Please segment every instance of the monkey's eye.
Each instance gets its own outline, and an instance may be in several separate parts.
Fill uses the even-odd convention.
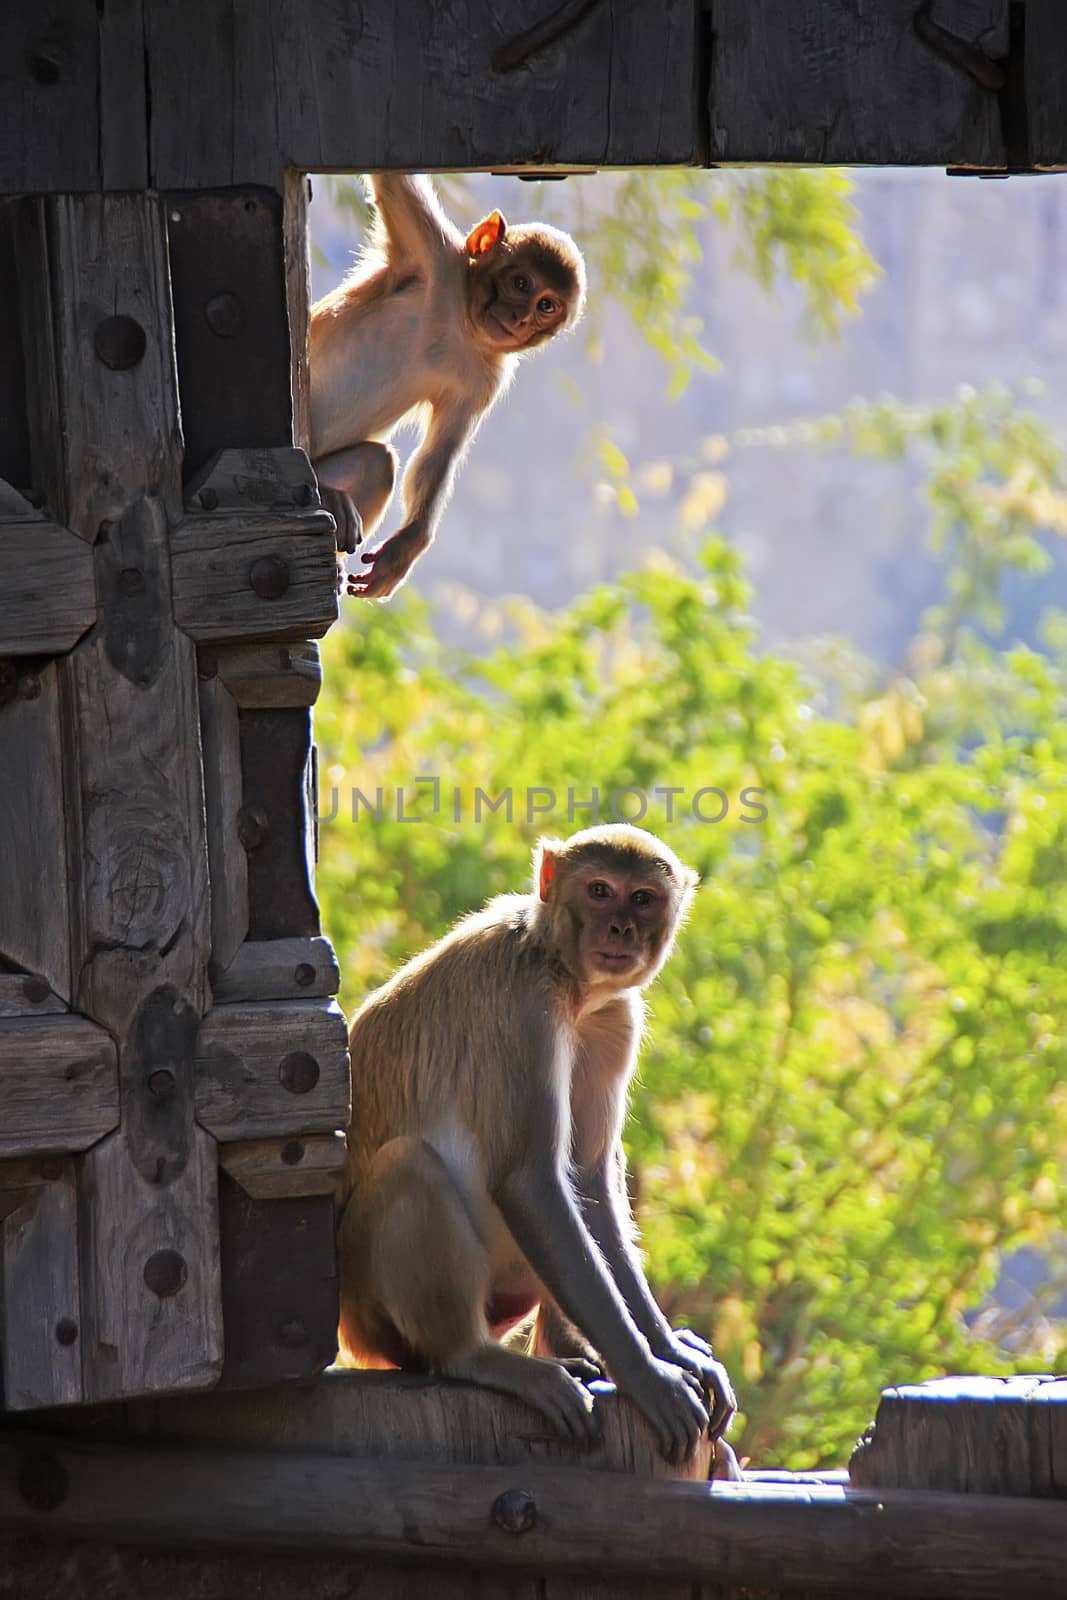
[[[631,896],[632,903],[638,906],[643,907],[650,905],[654,902],[654,897],[648,890],[636,890]]]
[[[588,892],[591,897],[597,899],[604,899],[610,897],[612,891],[610,885],[602,880],[595,880],[588,885]]]
[[[513,275],[513,286],[517,292],[524,293],[528,291],[530,287],[530,280],[522,273]]]
[[[537,304],[537,309],[540,314],[547,316],[556,312],[557,308],[556,302],[549,297],[542,297]]]

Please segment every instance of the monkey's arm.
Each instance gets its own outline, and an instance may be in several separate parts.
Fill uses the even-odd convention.
[[[426,176],[396,173],[381,173],[368,176],[369,196],[376,209],[390,267],[394,272],[416,265],[428,265],[431,256],[447,248],[460,248],[462,243],[459,235],[442,210],[430,181]]]
[[[694,1373],[705,1383],[711,1410],[710,1434],[717,1438],[736,1409],[736,1400],[725,1368],[714,1357],[710,1345],[688,1331],[673,1329],[653,1296],[631,1234],[631,1215],[625,1187],[624,1158],[618,1146],[592,1169],[579,1175],[579,1196],[583,1215],[634,1321],[655,1354]]]
[[[348,593],[373,599],[387,599],[399,588],[417,559],[432,542],[443,509],[451,492],[456,470],[475,433],[482,410],[457,402],[440,402],[434,409],[429,427],[406,472],[403,483],[404,525],[377,549],[362,556],[366,571],[349,575]]]
[[[690,1455],[708,1424],[708,1415],[688,1374],[674,1362],[656,1357],[635,1323],[580,1214],[575,1197],[556,1166],[553,1156],[546,1153],[543,1160],[527,1160],[501,1182],[493,1196],[526,1258],[551,1291],[566,1314],[597,1347],[620,1386],[631,1394],[658,1434],[667,1458],[676,1461]]]

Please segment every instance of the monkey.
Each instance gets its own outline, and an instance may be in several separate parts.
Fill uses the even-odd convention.
[[[399,460],[388,439],[403,420],[422,421],[424,434],[403,481],[404,525],[376,549],[362,555],[363,571],[348,575],[347,593],[385,601],[401,586],[418,557],[432,541],[458,467],[485,415],[510,381],[519,357],[579,321],[587,285],[582,257],[570,236],[546,224],[509,227],[500,210],[491,211],[464,239],[443,211],[428,177],[379,173],[368,180],[376,217],[368,248],[350,276],[312,308],[310,331],[310,448],[324,502],[338,523],[338,548],[349,553],[376,529],[392,496]]]
[[[600,1428],[586,1380],[606,1372],[648,1418],[665,1458],[675,1463],[691,1455],[705,1430],[720,1436],[736,1406],[729,1378],[707,1343],[687,1330],[673,1330],[652,1295],[635,1244],[621,1135],[644,1017],[640,992],[663,967],[694,893],[697,876],[654,836],[629,824],[609,824],[537,843],[531,892],[498,896],[408,963],[365,1000],[350,1025],[353,1095],[346,1164],[339,1191],[340,1345],[357,1366],[388,1364],[462,1378],[527,1401],[565,1436],[581,1443],[595,1439]],[[537,1308],[530,1354],[499,1343]]]

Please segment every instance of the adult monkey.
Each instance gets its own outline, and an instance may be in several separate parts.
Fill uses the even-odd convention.
[[[599,1431],[589,1392],[578,1379],[594,1371],[581,1359],[593,1352],[649,1420],[669,1461],[691,1455],[706,1427],[719,1435],[736,1406],[728,1377],[704,1340],[671,1328],[650,1292],[633,1241],[620,1134],[642,1026],[640,990],[660,971],[693,894],[696,876],[650,833],[624,824],[585,829],[565,842],[542,840],[537,848],[533,892],[499,897],[471,915],[369,997],[352,1022],[353,1105],[340,1222],[341,1343],[358,1361],[427,1367],[523,1398],[571,1437],[585,1440]],[[494,1342],[538,1307],[532,1357]]]
[[[346,282],[314,306],[311,318],[311,453],[326,503],[338,522],[338,548],[350,552],[379,523],[393,491],[398,457],[387,441],[398,424],[411,417],[424,421],[424,436],[403,480],[404,525],[377,549],[362,556],[365,571],[348,575],[348,593],[384,600],[395,592],[433,536],[460,461],[482,419],[513,375],[518,357],[577,321],[584,305],[585,275],[581,255],[568,235],[544,224],[509,228],[501,212],[493,211],[464,239],[444,213],[427,177],[379,173],[368,180],[377,216],[368,249]]]

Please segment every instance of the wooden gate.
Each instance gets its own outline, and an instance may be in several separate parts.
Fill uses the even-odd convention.
[[[332,1195],[348,1108],[348,1062],[335,956],[321,934],[313,888],[315,792],[311,710],[321,680],[315,643],[336,616],[334,536],[305,453],[294,444],[291,347],[300,390],[307,304],[302,181],[293,182],[286,203],[271,189],[67,196],[10,203],[0,212],[0,1336],[4,1407],[15,1410],[176,1389],[266,1383],[319,1370],[335,1353],[336,1306]]]

